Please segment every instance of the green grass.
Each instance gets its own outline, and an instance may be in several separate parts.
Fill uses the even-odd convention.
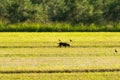
[[[64,42],[68,42],[68,44],[70,39],[74,40],[73,41],[71,44],[71,47],[108,47],[106,46],[111,47],[120,47],[119,40],[120,42],[119,36],[120,36],[119,32],[113,33],[108,32],[108,33],[103,32],[99,33],[95,33],[94,31],[94,33],[90,32],[86,33],[85,32],[81,33],[77,32],[79,33],[74,32],[72,33],[67,32],[65,33],[53,33],[55,32],[50,33],[46,32],[47,33],[30,33],[24,32],[26,33],[0,33],[0,45],[1,43],[0,47],[15,47],[13,46],[18,47],[55,47],[59,44],[56,43],[58,43],[58,39],[60,39]]]
[[[71,23],[48,23],[44,24],[38,23],[40,24],[36,23],[23,23],[11,24],[7,24],[7,25],[3,23],[0,22],[0,31],[3,32],[80,32],[78,31],[85,32],[103,32],[101,31],[107,32],[111,31],[112,32],[119,32],[120,30],[120,23],[116,24],[101,25],[97,25],[93,24],[87,25],[80,24],[74,25],[69,24]]]
[[[4,33],[0,33],[0,73],[1,80],[6,80],[7,78],[11,80],[18,79],[24,80],[22,79],[30,80],[34,80],[32,79],[39,80],[41,79],[46,80],[75,80],[104,80],[111,80],[118,79],[120,68],[120,43],[120,33],[118,32],[89,32],[61,32],[59,33],[55,32],[37,33],[32,33],[22,32],[24,33],[16,32],[18,33],[12,32],[14,33],[6,32],[2,32]],[[57,43],[59,42],[58,39],[60,39],[64,42],[66,42],[70,43],[71,47],[63,48],[65,47],[59,48]],[[118,49],[118,54],[114,54],[114,49]],[[87,73],[88,71],[92,72],[94,69],[94,73]],[[72,38],[73,42],[68,41]],[[48,73],[41,73],[42,71],[45,72],[45,71]],[[53,71],[52,75],[49,71]],[[70,73],[66,73],[64,72],[68,72],[71,71]],[[103,73],[102,70],[106,70]],[[79,73],[76,72],[77,69]],[[112,71],[116,71],[117,72],[112,72]],[[83,71],[83,73],[79,72]],[[99,72],[100,73],[95,73],[97,72]]]
[[[114,51],[115,48],[119,51],[120,50],[119,47],[112,47],[113,48],[109,47],[111,48],[106,47],[108,48],[102,47],[104,48],[100,47],[90,47],[86,48],[80,47],[75,48],[77,47],[73,48],[57,48],[51,47],[53,48],[0,48],[0,57],[89,57],[87,56],[92,57],[104,57],[109,56],[109,57],[111,56],[115,56]],[[120,56],[120,54],[117,54],[117,56]]]

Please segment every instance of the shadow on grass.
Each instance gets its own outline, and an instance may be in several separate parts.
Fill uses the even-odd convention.
[[[0,48],[61,48],[57,46],[56,46],[0,46]],[[60,47],[62,48],[100,48],[98,47],[105,48],[109,48],[116,47],[120,47],[120,45],[115,46],[117,45],[112,46],[114,45],[110,46],[75,46],[65,47]]]
[[[78,73],[85,72],[83,73],[93,72],[91,73],[98,72],[120,72],[120,69],[87,69],[83,70],[23,70],[9,71],[0,71],[0,73],[5,74],[19,74],[22,73],[20,74],[25,73]]]

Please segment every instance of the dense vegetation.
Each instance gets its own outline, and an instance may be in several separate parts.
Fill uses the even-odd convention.
[[[1,1],[0,2],[0,31],[120,31],[120,0],[3,0]],[[23,23],[26,24],[28,25],[23,25]],[[42,25],[42,29],[41,27]],[[91,27],[92,25],[92,29]]]

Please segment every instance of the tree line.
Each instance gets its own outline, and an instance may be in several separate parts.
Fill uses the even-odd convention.
[[[87,24],[85,25],[93,24],[93,23],[98,25],[102,25],[112,23],[120,23],[120,0],[1,0],[0,3],[0,21],[2,21],[4,23],[10,24],[26,22],[35,23],[51,23],[58,22],[62,23],[63,22],[73,24]]]

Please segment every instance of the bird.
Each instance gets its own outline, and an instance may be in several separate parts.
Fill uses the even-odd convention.
[[[118,52],[117,49],[114,50],[115,54],[119,53]]]
[[[57,40],[62,41],[60,39]]]
[[[71,38],[70,41],[71,42],[72,42]]]

